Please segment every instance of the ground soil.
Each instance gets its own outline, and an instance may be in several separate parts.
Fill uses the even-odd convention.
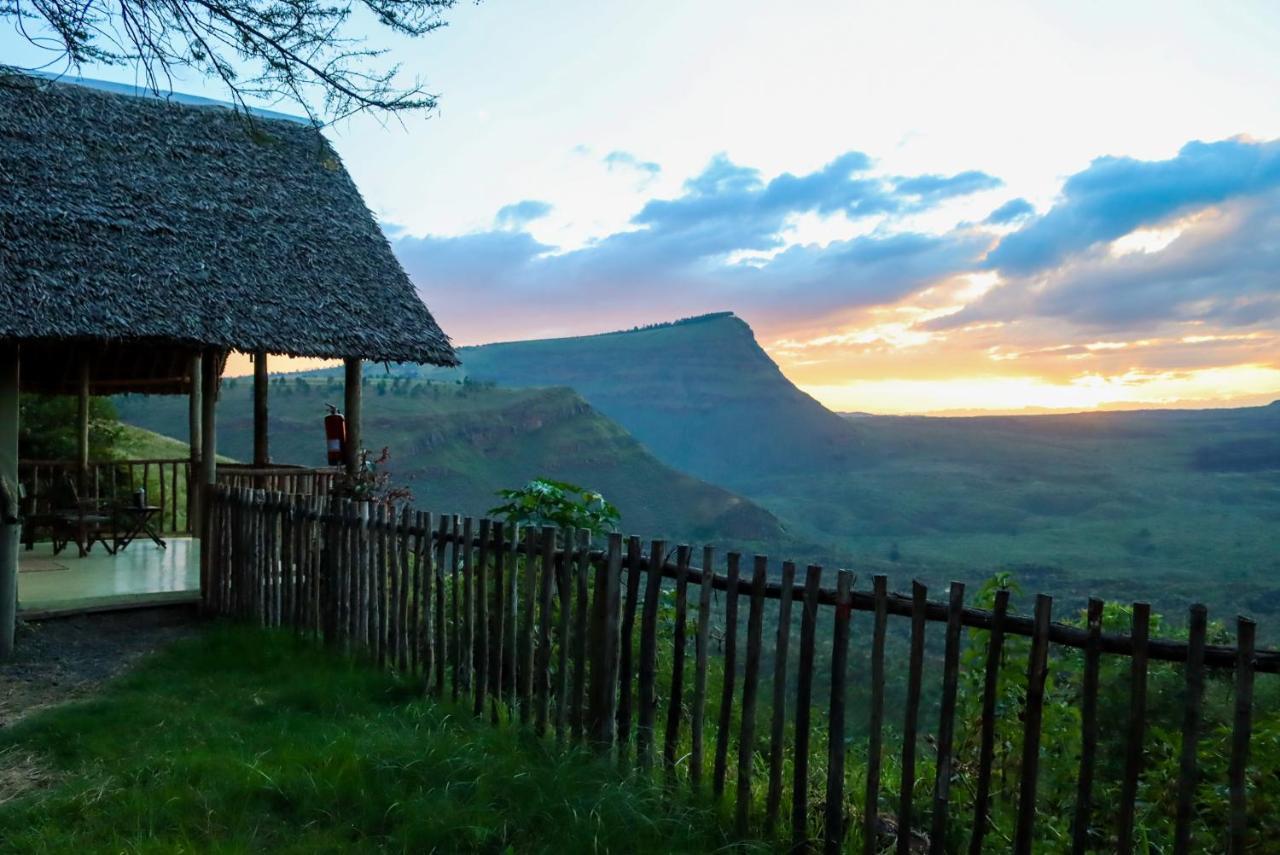
[[[125,670],[141,657],[197,630],[198,620],[191,607],[167,607],[91,614],[27,623],[19,627],[14,660],[0,664],[0,728],[7,727],[35,711],[90,694],[105,681]]]

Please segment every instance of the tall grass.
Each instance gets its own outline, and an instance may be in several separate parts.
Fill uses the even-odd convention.
[[[240,852],[463,851],[708,851],[727,844],[724,828],[712,807],[664,797],[661,787],[632,777],[578,749],[562,750],[515,727],[494,728],[462,711],[423,699],[420,683],[340,658],[280,631],[215,626],[197,640],[175,644],[93,699],[38,714],[0,737],[0,756],[11,747],[34,753],[52,774],[53,783],[0,807],[0,851]]]

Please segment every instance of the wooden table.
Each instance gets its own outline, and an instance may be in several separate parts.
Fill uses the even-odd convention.
[[[115,550],[119,551],[125,548],[138,537],[145,535],[162,548],[167,548],[167,544],[155,530],[152,525],[152,521],[161,511],[161,507],[148,505],[140,507],[131,505],[120,509],[120,513],[127,522],[127,529],[115,537]]]

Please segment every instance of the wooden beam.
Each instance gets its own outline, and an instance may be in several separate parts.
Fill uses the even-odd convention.
[[[188,376],[189,381],[188,404],[189,453],[190,459],[187,484],[188,513],[188,528],[197,537],[200,533],[200,507],[201,491],[199,487],[200,465],[202,450],[202,383],[203,377],[202,358],[200,352],[196,351],[189,359]]]
[[[13,655],[17,604],[18,546],[20,538],[20,529],[14,514],[18,487],[19,372],[19,352],[17,346],[0,344],[0,661],[9,660]]]
[[[253,462],[256,467],[265,467],[270,463],[268,429],[268,399],[269,387],[268,358],[266,352],[260,351],[253,355],[254,368],[253,431]]]
[[[77,477],[81,495],[85,494],[87,486],[89,455],[90,388],[90,361],[86,353],[81,353],[79,361],[78,404],[77,419]]]
[[[201,360],[201,451],[198,477],[193,479],[192,487],[201,492],[199,525],[193,526],[193,532],[200,540],[200,574],[202,596],[208,591],[210,549],[209,542],[207,503],[204,499],[208,492],[216,482],[217,477],[216,460],[217,456],[216,439],[216,408],[221,360],[217,348],[206,348]]]
[[[201,429],[200,433],[201,447],[200,484],[205,485],[216,484],[216,409],[219,381],[219,361],[216,349],[211,348],[206,351],[201,361]]]
[[[362,361],[358,358],[345,358],[345,414],[347,435],[345,465],[347,475],[354,475],[358,464],[361,436],[361,379]]]

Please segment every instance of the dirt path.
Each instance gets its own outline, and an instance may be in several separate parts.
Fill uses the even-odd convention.
[[[104,681],[120,673],[144,655],[195,632],[199,623],[190,608],[158,608],[96,614],[34,622],[20,627],[15,660],[0,664],[0,728],[7,727],[35,711],[89,694]]]

